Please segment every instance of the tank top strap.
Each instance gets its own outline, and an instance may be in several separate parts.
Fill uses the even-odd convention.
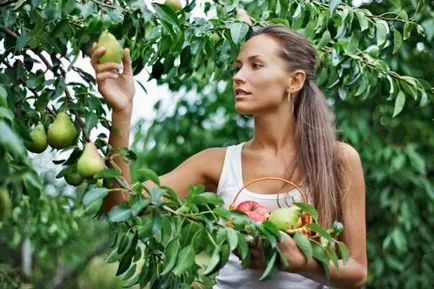
[[[240,187],[241,184],[239,183],[241,171],[240,163],[241,161],[241,152],[243,143],[226,147],[226,151],[223,166],[220,177],[217,190],[217,194],[221,194],[225,187]]]

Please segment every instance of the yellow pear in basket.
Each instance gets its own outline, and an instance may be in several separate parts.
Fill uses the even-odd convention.
[[[292,206],[288,208],[281,208],[273,210],[270,214],[268,220],[281,230],[285,231],[298,228],[302,225],[302,220],[301,216],[302,210],[296,206]]]

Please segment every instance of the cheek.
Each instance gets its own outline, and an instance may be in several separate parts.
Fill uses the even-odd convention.
[[[265,99],[275,99],[281,101],[281,98],[285,91],[284,87],[285,83],[281,76],[271,72],[264,71],[258,79],[254,83],[255,90],[259,95]]]

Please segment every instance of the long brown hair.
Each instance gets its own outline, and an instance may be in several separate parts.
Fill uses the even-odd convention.
[[[344,168],[340,156],[337,143],[335,125],[333,115],[329,109],[325,98],[315,81],[316,73],[316,55],[315,50],[304,37],[291,30],[287,27],[279,24],[272,24],[260,28],[248,36],[248,39],[261,34],[265,34],[276,40],[280,45],[281,49],[279,53],[281,58],[287,62],[287,71],[303,70],[306,74],[306,79],[303,87],[296,97],[292,97],[294,117],[296,124],[296,130],[295,134],[297,147],[297,153],[295,164],[292,168],[292,173],[297,167],[303,177],[302,183],[305,192],[309,194],[320,216],[320,223],[325,226],[329,226],[336,220],[342,220],[342,210],[341,205]]]

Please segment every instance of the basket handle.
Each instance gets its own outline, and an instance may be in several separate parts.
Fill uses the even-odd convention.
[[[261,177],[263,178],[258,178],[250,181],[247,183],[238,191],[229,207],[230,210],[234,210],[236,208],[235,203],[242,190],[244,189],[251,184],[261,181],[266,180],[279,180],[284,182],[287,184],[293,185],[301,194],[304,202],[308,201],[307,200],[305,193],[300,189],[300,186],[299,186],[293,182],[290,181],[282,178],[276,177]],[[278,192],[277,200],[279,203],[279,198],[280,192]]]

